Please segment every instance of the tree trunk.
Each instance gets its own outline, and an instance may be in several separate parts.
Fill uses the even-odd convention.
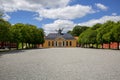
[[[85,44],[83,44],[83,48],[85,48]]]
[[[82,48],[84,48],[84,44],[82,44]]]
[[[98,50],[98,43],[96,43],[96,47]]]
[[[40,45],[42,45],[41,48],[43,48],[43,43]]]
[[[30,43],[28,43],[29,47],[30,49]]]
[[[17,41],[17,51],[18,49],[19,43]]]
[[[102,46],[102,50],[103,48],[103,43],[101,44]]]
[[[92,43],[92,47],[93,49],[93,45]]]
[[[33,45],[32,43],[32,47],[33,49]]]
[[[81,44],[82,49],[83,48],[83,44]]]
[[[86,48],[86,44],[84,44],[84,48]]]
[[[34,49],[34,45],[33,43],[33,47]]]
[[[89,47],[90,49],[90,45],[89,43]]]
[[[36,44],[34,44],[34,48],[36,48]]]
[[[109,50],[111,48],[110,45],[110,41],[109,44]]]
[[[22,50],[23,48],[23,41],[22,43]]]
[[[119,50],[119,42],[117,42],[117,50]]]
[[[28,47],[27,46],[27,42],[26,45],[26,50]]]
[[[11,41],[9,44],[9,50],[11,50]]]
[[[4,42],[1,42],[1,47],[3,50],[4,46]]]
[[[33,48],[35,48],[35,44],[33,44]]]

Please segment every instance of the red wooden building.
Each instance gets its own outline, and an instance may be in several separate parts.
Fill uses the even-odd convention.
[[[110,44],[110,48],[113,49],[117,49],[118,45],[117,42],[111,42]],[[107,49],[108,47],[109,49],[109,44],[103,44],[103,48]],[[119,50],[120,48],[120,42],[119,44]]]
[[[0,49],[3,48],[1,49],[8,48],[16,48],[17,44],[16,46],[16,43],[4,42],[0,42]]]

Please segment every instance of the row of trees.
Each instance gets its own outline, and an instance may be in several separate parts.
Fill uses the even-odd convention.
[[[72,31],[68,31],[67,33],[71,34],[73,36],[78,36],[87,29],[90,28],[86,26],[82,26],[76,25],[73,29]]]
[[[38,29],[35,25],[27,24],[18,23],[14,25],[12,25],[7,21],[3,20],[5,19],[0,18],[0,41],[2,45],[4,42],[15,43],[17,44],[17,48],[18,50],[18,46],[21,42],[22,46],[22,50],[24,45],[26,42],[26,46],[28,49],[31,45],[31,47],[35,47],[37,43],[38,44],[43,44],[44,42],[44,33],[43,29],[39,28]]]
[[[79,45],[80,43],[82,47],[86,47],[85,46],[89,47],[93,47],[94,44],[96,44],[96,48],[98,48],[98,45],[102,45],[102,49],[103,48],[103,44],[106,43],[108,43],[109,44],[109,48],[110,48],[110,42],[117,42],[117,49],[119,49],[120,37],[120,21],[116,22],[110,21],[105,22],[107,23],[101,24],[97,24],[89,28],[83,32],[79,35],[79,41],[78,39]]]

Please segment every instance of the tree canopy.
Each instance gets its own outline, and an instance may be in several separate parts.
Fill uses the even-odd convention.
[[[9,34],[10,34],[9,30],[11,26],[11,24],[7,21],[5,21],[5,20],[1,18],[0,21],[0,40],[1,42],[6,41],[8,41],[10,37]]]
[[[96,24],[85,31],[81,33],[78,40],[79,44],[98,44],[109,43],[110,45],[110,42],[118,42],[118,46],[119,46],[120,38],[120,21],[116,22],[110,21],[105,22],[107,23],[101,24]]]
[[[66,32],[74,36],[78,36],[84,31],[90,27],[85,26],[81,26],[77,25],[72,29],[74,30]]]
[[[43,44],[44,42],[44,33],[43,29],[38,28],[34,25],[28,24],[16,23],[18,24],[13,25],[10,30],[11,30],[11,32],[13,36],[13,37],[12,41],[18,43],[22,42],[21,43],[37,44]]]
[[[25,42],[27,47],[27,44],[34,44],[32,45],[36,46],[36,44],[43,44],[44,42],[44,30],[41,28],[37,28],[37,26],[29,24],[17,23],[13,25],[12,25],[7,21],[3,20],[5,19],[0,18],[0,42],[3,42],[1,43],[5,42],[16,43],[17,45],[17,49],[18,47],[18,46],[21,42],[22,43],[22,47],[23,49],[23,45]]]

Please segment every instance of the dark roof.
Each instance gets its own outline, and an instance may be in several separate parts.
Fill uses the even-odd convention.
[[[71,34],[65,33],[60,34],[56,33],[51,33],[49,34],[44,38],[47,39],[53,40],[60,37],[61,37],[67,40],[74,40],[74,38]]]

